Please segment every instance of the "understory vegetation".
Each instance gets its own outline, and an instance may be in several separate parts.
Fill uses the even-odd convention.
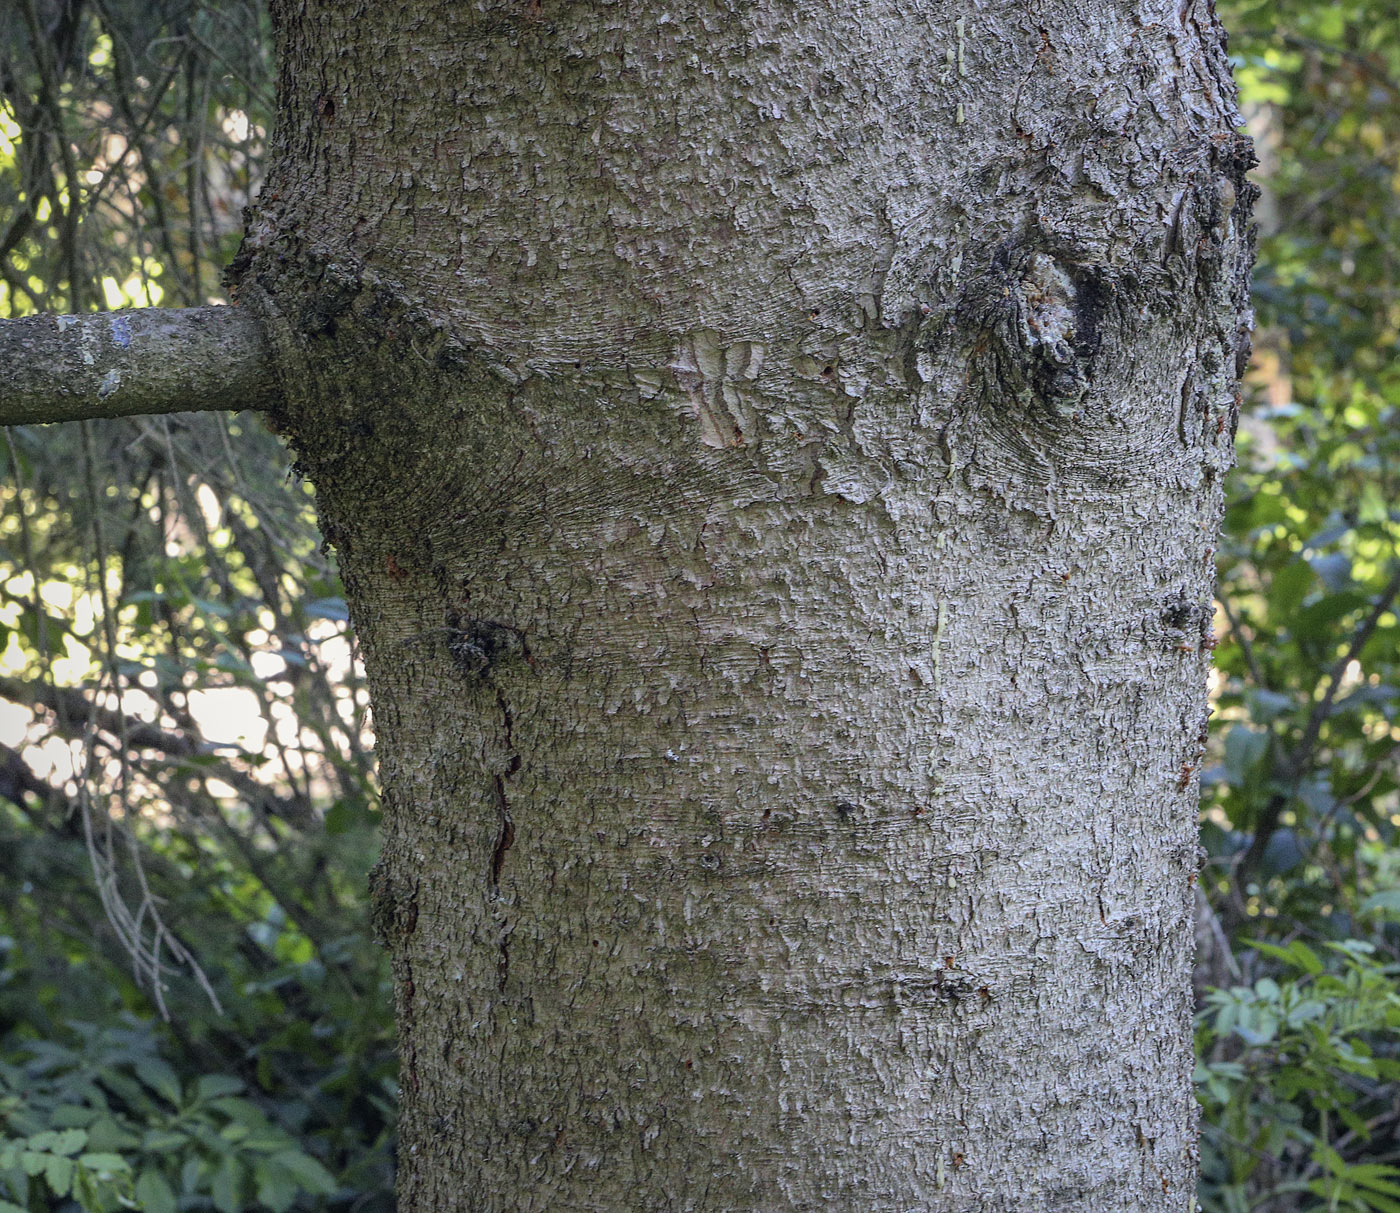
[[[1204,1114],[1201,1204],[1213,1211],[1400,1210],[1400,1061],[1396,1047],[1400,1016],[1400,858],[1396,850],[1400,631],[1395,604],[1400,588],[1400,362],[1395,357],[1400,301],[1400,31],[1385,0],[1255,0],[1221,7],[1260,160],[1259,253],[1253,293],[1259,323],[1220,557],[1213,729],[1201,776],[1204,848],[1199,965],[1199,1092]]]
[[[365,890],[378,839],[367,703],[334,569],[316,534],[312,504],[280,443],[251,415],[199,414],[8,430],[0,495],[0,1211],[391,1210],[395,1063],[386,962],[369,929]],[[1201,1203],[1211,1213],[1400,1209],[1400,777],[1400,359],[1400,32],[1390,0],[1221,0],[1244,102],[1261,158],[1255,349],[1220,552],[1212,731],[1201,770],[1203,866],[1198,893],[1198,1085],[1203,1115]],[[255,0],[23,0],[0,7],[0,315],[221,301],[220,271],[235,253],[272,111],[269,36]]]

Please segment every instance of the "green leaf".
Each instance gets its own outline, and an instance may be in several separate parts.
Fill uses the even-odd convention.
[[[229,673],[237,674],[255,678],[252,666],[245,660],[233,652],[224,651],[217,655],[213,663],[214,668]]]
[[[207,1168],[199,1157],[191,1157],[186,1159],[181,1168],[181,1188],[186,1193],[192,1193],[197,1190],[202,1174]]]
[[[1269,751],[1269,734],[1263,730],[1250,728],[1241,724],[1231,728],[1225,739],[1225,769],[1231,785],[1244,786],[1249,774]]]
[[[1284,567],[1275,573],[1269,591],[1270,617],[1277,626],[1285,626],[1301,605],[1304,598],[1315,581],[1314,569],[1304,561],[1298,560]]]
[[[52,1154],[48,1156],[44,1170],[45,1181],[55,1196],[66,1196],[71,1186],[75,1165],[72,1159],[61,1155]]]
[[[232,609],[227,605],[202,597],[191,595],[189,601],[201,613],[219,618],[228,618],[232,613]]]
[[[87,1143],[88,1135],[84,1129],[73,1128],[62,1131],[56,1134],[53,1143],[48,1147],[52,1152],[63,1155],[71,1155],[77,1153]]]
[[[165,1177],[159,1170],[144,1170],[136,1180],[134,1192],[139,1208],[145,1213],[176,1213],[177,1205],[175,1194]]]
[[[181,1088],[177,1077],[172,1067],[163,1059],[156,1057],[146,1057],[138,1061],[134,1068],[137,1075],[145,1085],[175,1105],[179,1105],[181,1101]]]
[[[54,1108],[49,1122],[56,1128],[85,1128],[91,1124],[98,1114],[96,1109],[84,1106],[67,1105]]]
[[[275,1213],[285,1213],[296,1200],[299,1188],[287,1171],[270,1160],[259,1160],[254,1166],[254,1175],[257,1188],[257,1199]]]
[[[272,1161],[286,1169],[304,1190],[316,1195],[329,1195],[338,1188],[335,1179],[322,1164],[307,1154],[297,1150],[285,1150],[273,1156]]]
[[[1389,1181],[1393,1178],[1400,1177],[1400,1171],[1393,1167],[1377,1164],[1352,1163],[1347,1167],[1346,1178],[1355,1185],[1391,1196],[1400,1196],[1400,1185]]]
[[[223,1097],[210,1102],[210,1108],[228,1117],[248,1129],[261,1128],[267,1124],[267,1118],[256,1105],[245,1099],[234,1097]]]
[[[1278,945],[1255,939],[1245,939],[1245,943],[1259,953],[1281,961],[1310,975],[1315,976],[1323,972],[1323,964],[1314,951],[1300,940],[1296,940],[1285,946]],[[1271,986],[1277,995],[1277,983],[1269,982]]]
[[[50,647],[57,647],[61,638],[66,637],[69,633],[69,625],[67,621],[45,610],[42,613],[44,632]],[[32,647],[39,648],[40,627],[38,620],[32,609],[25,609],[20,617],[20,630]]]
[[[1297,1028],[1306,1023],[1321,1019],[1326,1013],[1327,1008],[1325,1003],[1315,999],[1308,999],[1290,1009],[1287,1016],[1288,1026]]]
[[[1367,1189],[1359,1194],[1368,1208],[1379,1211],[1379,1213],[1400,1213],[1400,1203]],[[1366,1185],[1358,1185],[1364,1189]]]
[[[308,617],[332,620],[340,622],[347,621],[349,617],[347,606],[344,598],[332,597],[309,602],[303,609]]]
[[[1324,966],[1313,950],[1300,940],[1295,940],[1288,947],[1289,957],[1295,965],[1309,975],[1317,975],[1322,973]]]
[[[324,827],[327,833],[333,835],[341,835],[355,829],[372,825],[375,820],[374,816],[361,801],[339,799],[325,812]]]
[[[1333,624],[1350,613],[1370,603],[1369,596],[1353,591],[1345,592],[1330,594],[1297,613],[1293,620],[1292,629],[1295,636],[1305,639],[1327,639],[1331,632]]]
[[[1394,912],[1400,912],[1400,889],[1387,889],[1372,894],[1363,901],[1361,908],[1364,913],[1371,913],[1379,911]]]
[[[102,1116],[91,1123],[88,1132],[88,1146],[92,1149],[102,1151],[129,1149],[139,1144],[140,1138],[109,1116]]]
[[[1260,688],[1250,690],[1247,695],[1247,701],[1252,719],[1257,723],[1268,723],[1294,710],[1296,704],[1292,696]]]
[[[219,1097],[238,1094],[244,1089],[244,1082],[230,1075],[210,1074],[201,1076],[198,1080],[196,1086],[197,1097],[201,1100],[211,1100]]]
[[[91,1152],[80,1155],[77,1161],[84,1167],[93,1171],[106,1172],[125,1172],[130,1170],[130,1165],[124,1157],[118,1154],[107,1152]]]
[[[214,1174],[211,1189],[211,1197],[216,1208],[222,1213],[239,1213],[242,1208],[240,1193],[243,1170],[235,1156],[229,1155],[224,1158]]]

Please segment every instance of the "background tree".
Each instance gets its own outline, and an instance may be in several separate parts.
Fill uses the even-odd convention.
[[[315,531],[307,492],[289,481],[281,443],[248,416],[194,415],[9,430],[0,593],[0,795],[0,894],[4,904],[0,1109],[9,1146],[0,1148],[1,1196],[32,1209],[115,1209],[123,1196],[152,1213],[175,1208],[391,1208],[389,1130],[395,1088],[384,962],[369,938],[362,885],[375,848],[365,695],[348,647],[343,598]],[[217,297],[219,270],[235,250],[270,115],[269,42],[259,10],[238,4],[101,3],[18,3],[0,8],[0,303],[13,315],[136,305],[195,306]]]
[[[1230,6],[1238,75],[1258,133],[1265,190],[1255,301],[1260,319],[1251,422],[1245,424],[1221,556],[1222,643],[1217,650],[1216,737],[1204,774],[1205,844],[1213,856],[1204,881],[1221,919],[1204,937],[1202,978],[1229,988],[1210,997],[1202,1033],[1207,1124],[1202,1199],[1211,1210],[1395,1209],[1400,1190],[1395,1151],[1396,918],[1400,900],[1395,863],[1397,667],[1397,406],[1395,250],[1400,216],[1396,187],[1400,136],[1400,41],[1387,5],[1266,2]]]

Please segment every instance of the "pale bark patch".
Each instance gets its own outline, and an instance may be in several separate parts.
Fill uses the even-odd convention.
[[[765,348],[761,342],[742,340],[726,344],[715,330],[701,329],[687,336],[668,366],[689,401],[699,428],[699,439],[706,447],[722,449],[745,446],[757,440],[757,417],[752,402],[752,385],[763,368]]]

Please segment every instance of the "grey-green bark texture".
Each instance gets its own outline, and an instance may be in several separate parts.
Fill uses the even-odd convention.
[[[1221,32],[1205,0],[811,0],[674,0],[664,3],[275,0],[282,111],[268,181],[234,270],[240,298],[272,332],[286,400],[275,419],[295,443],[339,555],[373,690],[384,786],[385,848],[374,878],[380,928],[393,954],[402,1055],[401,1208],[405,1210],[888,1210],[1137,1213],[1195,1207],[1189,987],[1197,764],[1206,709],[1213,544],[1236,414],[1236,365],[1245,344],[1249,185]]]

